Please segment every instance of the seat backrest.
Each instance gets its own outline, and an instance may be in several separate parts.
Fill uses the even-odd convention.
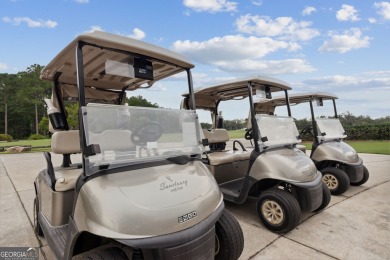
[[[53,153],[60,154],[70,154],[81,153],[79,134],[79,130],[71,130],[67,131],[62,131],[56,132],[52,135],[51,144],[51,148]]]
[[[134,149],[136,145],[131,141],[131,131],[127,130],[106,130],[100,134],[94,134],[90,133],[90,143],[95,144],[99,144],[101,151],[126,151]]]
[[[209,145],[211,150],[224,150],[226,145],[226,142],[229,141],[229,137],[228,132],[226,129],[214,129],[210,131],[203,129],[203,132],[206,139],[208,139]]]

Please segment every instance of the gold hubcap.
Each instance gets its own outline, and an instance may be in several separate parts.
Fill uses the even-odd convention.
[[[333,189],[337,188],[338,184],[339,184],[337,178],[336,179],[333,175],[329,174],[324,174],[322,178],[323,182],[327,185],[329,189]]]
[[[278,224],[282,223],[282,222],[284,218],[284,214],[282,209],[279,204],[274,201],[272,201],[268,200],[264,202],[261,209],[262,210],[262,214],[268,222],[274,225],[278,225]]]

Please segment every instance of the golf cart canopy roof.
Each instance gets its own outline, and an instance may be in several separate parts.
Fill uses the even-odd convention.
[[[195,67],[180,55],[166,49],[130,38],[99,31],[94,32],[83,34],[79,36],[60,52],[41,72],[41,79],[48,80],[57,80],[61,86],[77,86],[77,73],[76,50],[78,47],[79,42],[83,42],[84,79],[85,87],[107,90],[133,90],[144,86],[149,87],[156,81],[185,70]],[[129,69],[136,67],[138,62],[148,65],[152,67],[152,75],[147,79],[128,74]]]
[[[274,92],[286,90],[291,90],[289,84],[280,80],[273,78],[261,76],[251,77],[238,79],[213,86],[202,88],[194,91],[195,101],[197,108],[212,109],[216,107],[216,103],[220,101],[236,99],[243,99],[249,96],[248,87],[248,83],[251,83],[252,87],[252,92],[255,93],[255,90],[259,89],[263,87],[269,87],[270,92]],[[183,96],[188,97],[188,94],[184,94]]]
[[[338,97],[337,96],[330,93],[320,92],[313,92],[309,93],[302,93],[289,95],[289,99],[290,105],[295,105],[297,104],[309,102],[311,100],[316,99],[329,100],[338,99]],[[266,113],[273,112],[276,106],[285,106],[286,104],[286,100],[284,96],[279,96],[271,99],[264,99],[259,101],[254,104],[256,113]]]

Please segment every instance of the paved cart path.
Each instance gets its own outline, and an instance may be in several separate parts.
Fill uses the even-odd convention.
[[[298,227],[286,234],[275,234],[267,230],[259,221],[255,208],[256,200],[250,199],[242,205],[226,203],[228,209],[232,211],[239,221],[244,232],[245,242],[244,251],[240,259],[390,259],[390,195],[390,156],[384,155],[361,154],[365,164],[370,172],[370,178],[366,184],[358,187],[351,186],[347,192],[340,196],[333,196],[330,204],[325,210],[317,214],[307,213],[303,215],[303,220]],[[31,153],[27,154],[18,154],[0,155],[0,247],[13,246],[40,247],[41,259],[55,259],[44,238],[37,238],[33,231],[33,201],[35,194],[33,183],[39,171],[44,168],[46,164],[42,153]],[[61,157],[53,154],[53,165],[60,165]],[[78,161],[82,158],[76,155],[72,161]]]

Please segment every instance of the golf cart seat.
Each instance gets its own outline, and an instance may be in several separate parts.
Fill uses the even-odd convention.
[[[101,151],[126,151],[130,150],[135,149],[136,145],[131,141],[131,131],[127,130],[106,130],[99,134],[96,134],[90,133],[90,143],[94,143],[99,144]]]
[[[221,151],[225,149],[226,143],[229,139],[228,133],[226,129],[213,129],[209,131],[204,129],[203,128],[203,133],[205,138],[208,139],[210,150],[214,151],[216,150]]]
[[[80,165],[72,165],[68,167],[53,167],[51,156],[50,152],[45,152],[44,154],[47,164],[47,173],[50,179],[51,185],[54,191],[66,191],[74,189],[76,182],[78,178],[82,172]],[[53,153],[58,154],[72,154],[81,153],[79,137],[79,130],[70,130],[68,131],[63,131],[55,132],[52,137],[51,144],[51,148]]]
[[[207,154],[208,159],[210,165],[215,166],[234,162],[248,160],[250,156],[251,152],[247,151],[242,145],[243,151],[232,149],[234,150],[229,151],[221,149],[215,149],[218,147],[225,147],[227,141],[229,141],[228,131],[224,129],[214,129],[210,131],[203,129],[204,136],[208,140],[210,147],[211,152]],[[238,140],[233,142],[239,142]]]

